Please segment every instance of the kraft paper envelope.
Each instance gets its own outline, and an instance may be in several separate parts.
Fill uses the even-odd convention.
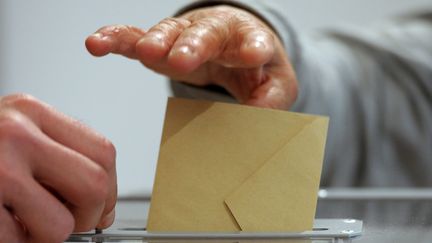
[[[328,118],[289,112],[222,103],[170,98],[168,103],[159,157],[148,220],[147,231],[184,232],[231,232],[240,231],[269,232],[303,231],[312,229],[315,212],[328,123]]]

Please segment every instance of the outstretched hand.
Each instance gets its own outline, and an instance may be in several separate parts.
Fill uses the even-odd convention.
[[[132,59],[139,60],[147,67],[174,80],[200,86],[212,84],[222,86],[241,103],[256,106],[283,109],[289,108],[295,100],[298,92],[296,78],[283,46],[275,33],[263,22],[258,18],[243,10],[234,7],[220,6],[196,9],[174,18],[167,18],[146,31],[136,27],[124,25],[105,26],[86,39],[86,46],[89,52],[96,56],[103,56],[112,53],[119,54]]]

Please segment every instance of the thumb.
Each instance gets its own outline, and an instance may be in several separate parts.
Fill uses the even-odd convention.
[[[283,109],[285,110],[291,107],[297,97],[298,91],[298,85],[295,77],[293,72],[286,71],[291,74],[284,74],[280,76],[276,74],[269,73],[269,75],[263,78],[261,83],[252,90],[251,91],[248,98],[243,102],[248,105],[266,108],[279,109]],[[291,67],[286,67],[286,70],[291,70]]]

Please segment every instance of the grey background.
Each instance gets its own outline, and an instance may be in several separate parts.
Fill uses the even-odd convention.
[[[37,1],[11,0],[0,0],[0,95],[18,92],[29,93],[44,101],[53,105],[60,110],[88,124],[111,139],[117,147],[118,155],[118,167],[119,191],[121,196],[149,194],[152,186],[161,132],[166,99],[170,94],[165,78],[142,67],[139,63],[112,55],[99,59],[90,56],[85,50],[84,41],[86,37],[100,27],[109,24],[131,24],[147,29],[189,1],[170,1],[166,0],[152,1],[138,0],[116,1],[112,0],[72,1],[43,0]],[[284,1],[275,1],[286,12],[295,28],[300,32],[312,31],[340,26],[364,26],[400,13],[420,10],[432,5],[430,0],[356,0],[332,0]]]

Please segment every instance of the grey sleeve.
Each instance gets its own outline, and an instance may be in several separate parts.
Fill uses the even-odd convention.
[[[293,31],[280,8],[276,9],[261,2],[246,1],[256,10],[276,29],[284,43],[296,71],[300,86],[299,97],[291,110],[330,116],[330,124],[321,186],[376,186],[387,187],[432,186],[432,121],[432,13],[414,16],[406,16],[364,29],[344,30],[329,32],[298,34]],[[176,94],[204,98],[210,93],[218,97],[210,97],[219,101],[221,96],[226,100],[231,98],[224,93],[175,84],[181,87]]]

